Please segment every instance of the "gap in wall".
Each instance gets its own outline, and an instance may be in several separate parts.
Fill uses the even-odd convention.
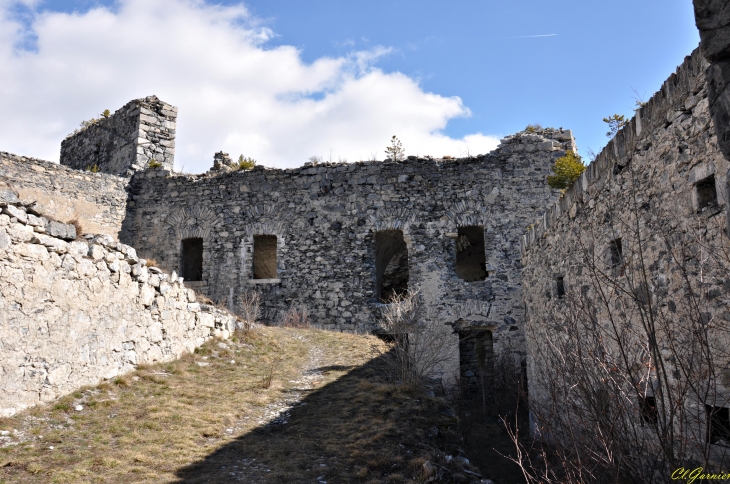
[[[409,276],[408,263],[408,252],[402,230],[385,230],[377,232],[375,237],[376,247],[375,253],[376,257],[376,280],[377,296],[380,302],[388,303],[395,297],[402,296],[407,293]]]
[[[459,278],[467,282],[483,280],[487,278],[485,249],[484,230],[483,226],[458,227],[458,236],[456,240],[456,273]]]
[[[185,281],[202,281],[203,265],[203,238],[189,238],[181,240],[181,265],[180,272]]]
[[[253,269],[253,279],[277,279],[277,235],[255,235],[254,240]]]

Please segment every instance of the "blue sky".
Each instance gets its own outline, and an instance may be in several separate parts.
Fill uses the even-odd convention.
[[[604,117],[614,113],[631,115],[636,91],[647,100],[699,42],[690,0],[588,2],[584,1],[326,1],[254,0],[242,3],[226,1],[205,4],[186,0],[62,1],[0,1],[3,19],[0,29],[14,46],[7,65],[19,76],[49,76],[60,81],[52,90],[40,83],[17,82],[0,93],[0,108],[18,108],[4,97],[42,98],[38,111],[27,107],[28,127],[34,112],[47,121],[35,134],[19,128],[0,136],[0,151],[27,150],[23,154],[53,159],[52,147],[83,120],[108,107],[114,111],[129,99],[154,93],[179,107],[178,164],[193,172],[207,170],[217,149],[254,156],[267,165],[298,166],[312,155],[336,159],[381,158],[390,133],[400,135],[408,154],[475,154],[493,146],[496,138],[521,130],[529,123],[572,129],[583,155],[590,146],[596,153],[606,143]],[[156,42],[175,44],[155,53]],[[149,39],[148,49],[129,36]],[[146,74],[129,75],[137,64]],[[250,65],[232,73],[230,66]],[[86,72],[74,78],[68,72]]]

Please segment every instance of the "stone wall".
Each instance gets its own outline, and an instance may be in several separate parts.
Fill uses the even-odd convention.
[[[408,254],[396,259],[407,262],[408,288],[418,289],[440,324],[459,327],[476,325],[493,330],[496,356],[513,355],[518,361],[525,353],[522,333],[523,307],[520,294],[520,234],[557,194],[544,183],[552,162],[575,145],[570,131],[549,129],[533,133],[522,132],[504,139],[496,152],[466,159],[410,158],[401,162],[366,162],[312,165],[286,170],[256,168],[252,170],[191,176],[160,171],[138,172],[130,186],[130,215],[125,221],[122,240],[136,248],[143,256],[155,259],[166,270],[180,270],[182,239],[203,238],[203,280],[187,283],[235,311],[239,293],[261,291],[264,320],[273,324],[289,306],[307,307],[314,323],[326,329],[360,332],[375,330],[379,309],[376,263],[376,232],[401,230]],[[467,283],[456,274],[456,241],[459,227],[483,227],[487,278]],[[276,276],[263,279],[254,278],[253,263],[254,235],[276,235]],[[458,338],[454,337],[454,355],[458,355]],[[395,278],[400,270],[382,272]]]
[[[125,217],[127,197],[126,187],[128,180],[108,174],[74,170],[51,162],[0,152],[0,181],[10,185],[24,202],[35,202],[34,209],[41,213],[52,214],[55,219],[65,222],[78,221],[83,233],[107,234],[117,238]]]
[[[726,158],[730,161],[730,86],[730,42],[730,4],[725,0],[694,0],[694,6],[696,25],[700,33],[702,54],[710,64],[707,70],[708,98],[719,145]]]
[[[95,119],[66,138],[61,145],[60,164],[81,170],[97,167],[101,172],[130,177],[135,171],[146,169],[153,160],[160,164],[163,169],[172,170],[174,156],[177,108],[161,101],[155,95],[131,101],[109,116]]]
[[[213,307],[198,303],[194,292],[184,286],[175,273],[167,274],[138,258],[134,249],[118,242],[108,235],[76,237],[74,226],[56,222],[38,214],[35,206],[21,203],[16,193],[6,187],[0,187],[0,385],[3,391],[0,401],[0,416],[8,416],[34,404],[51,400],[85,385],[93,385],[131,370],[138,364],[175,359],[215,335],[226,337],[234,329],[235,318]]]
[[[647,307],[655,321],[664,320],[657,344],[665,351],[682,344],[692,334],[683,327],[699,322],[706,325],[712,345],[727,346],[727,310],[730,299],[727,282],[727,250],[728,164],[718,145],[711,118],[705,76],[706,62],[696,49],[662,87],[608,145],[584,173],[523,238],[522,289],[525,303],[529,393],[534,409],[545,397],[546,379],[562,370],[544,359],[545,349],[566,337],[567,321],[594,321],[594,328],[611,328],[613,323],[641,335],[641,308]],[[730,378],[719,384],[720,398],[713,405],[729,402]],[[689,399],[685,403],[702,416],[701,403]],[[671,375],[681,375],[670,357],[666,372]],[[717,368],[729,363],[724,349]],[[606,343],[607,356],[615,349],[611,341]],[[647,347],[647,341],[637,341],[637,348]],[[671,341],[661,336],[672,332]]]

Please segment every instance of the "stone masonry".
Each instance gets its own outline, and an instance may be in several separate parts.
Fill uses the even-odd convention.
[[[710,343],[723,355],[730,342],[725,327],[730,315],[727,310],[730,300],[727,283],[727,268],[722,264],[709,264],[710,254],[722,256],[727,250],[728,204],[730,163],[723,157],[713,127],[705,75],[708,64],[696,49],[651,99],[605,148],[576,183],[561,197],[523,238],[522,290],[525,302],[529,392],[533,408],[538,408],[546,397],[546,376],[557,369],[542,360],[547,341],[561,341],[560,326],[574,308],[596,303],[597,308],[591,315],[599,327],[608,327],[614,317],[628,328],[639,327],[638,318],[630,311],[638,304],[650,304],[652,312],[674,323],[674,345],[681,345],[685,335],[680,329],[695,310],[707,325]],[[730,406],[730,373],[723,369],[717,373],[717,395],[708,404]],[[625,293],[611,293],[608,284],[597,284],[591,274],[593,262],[606,275],[627,285]],[[686,284],[692,284],[697,294],[697,303],[686,310]],[[686,405],[697,415],[704,415],[704,403],[687,397]],[[647,277],[634,280],[628,271],[642,262]],[[612,302],[609,311],[597,303],[608,292]],[[664,349],[670,346],[661,333],[657,344]],[[718,360],[715,368],[725,368],[730,361]],[[703,420],[697,427],[706,428]]]
[[[0,400],[0,416],[8,416],[35,404],[48,401],[86,385],[92,385],[134,369],[137,364],[171,360],[193,350],[212,336],[227,337],[235,326],[235,317],[214,307],[198,303],[194,291],[185,287],[176,273],[168,274],[138,258],[134,249],[118,242],[108,235],[78,237],[74,226],[57,222],[39,214],[33,204],[23,204],[11,188],[0,185],[0,385],[3,391]]]
[[[458,356],[458,337],[448,333],[475,325],[494,332],[494,356],[512,359],[518,365],[524,358],[519,243],[520,234],[556,195],[544,182],[553,161],[575,147],[570,131],[547,129],[532,133],[524,132],[503,139],[499,148],[490,154],[461,159],[410,158],[401,162],[366,162],[313,165],[284,170],[257,167],[250,171],[212,172],[202,175],[186,175],[157,170],[138,172],[131,181],[128,215],[119,238],[166,269],[181,271],[183,240],[202,239],[202,279],[186,283],[235,311],[239,294],[252,291],[262,292],[264,322],[274,323],[290,307],[307,307],[315,324],[326,329],[366,333],[377,329],[380,303],[380,278],[394,277],[389,267],[378,268],[378,261],[393,255],[377,247],[377,235],[386,233],[403,242],[408,254],[392,257],[406,266],[407,282],[396,287],[417,289],[439,325],[449,325],[444,337],[452,339],[453,354]],[[483,280],[464,281],[456,273],[457,238],[461,227],[476,227],[476,236],[482,235],[484,252]],[[276,237],[275,275],[263,279],[254,277],[255,239],[263,235]]]
[[[160,164],[163,169],[171,170],[173,166],[175,139],[177,108],[161,101],[155,95],[141,99],[133,100],[109,116],[95,119],[63,140],[61,147],[60,164],[79,170],[97,169],[102,172],[123,176],[131,176],[135,171],[146,169],[152,161]]]
[[[29,205],[32,201],[34,210],[47,214],[53,214],[54,219],[66,222],[76,221],[84,233],[104,234],[118,237],[126,212],[127,190],[128,180],[114,175],[75,170],[55,163],[0,152],[0,182],[11,183],[21,200]]]

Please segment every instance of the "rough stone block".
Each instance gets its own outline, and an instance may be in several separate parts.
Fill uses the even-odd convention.
[[[45,227],[47,234],[53,237],[63,238],[67,238],[68,232],[66,224],[54,221],[49,220]]]
[[[0,206],[11,204],[16,204],[21,202],[17,195],[14,191],[8,188],[0,188]]]
[[[69,244],[66,242],[57,238],[42,234],[36,233],[34,236],[34,242],[42,245],[54,252],[60,254],[66,254],[69,250]]]
[[[15,218],[19,221],[23,223],[27,223],[27,214],[24,208],[20,207],[17,207],[13,205],[7,205],[9,206],[3,207],[2,212],[10,216]]]
[[[9,247],[11,242],[10,238],[4,229],[0,229],[0,250],[4,250],[8,248]]]

